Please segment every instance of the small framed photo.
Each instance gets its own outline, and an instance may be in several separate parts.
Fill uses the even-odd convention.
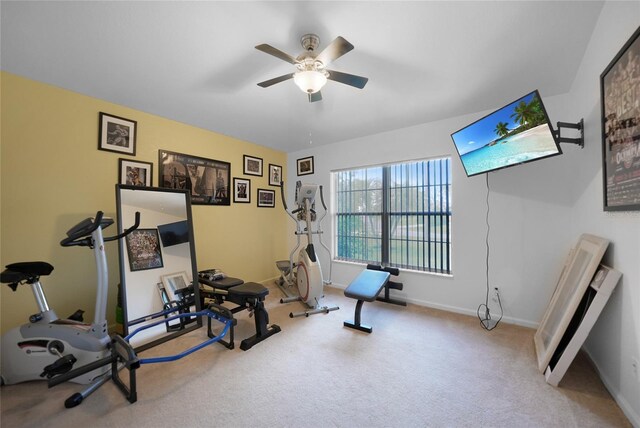
[[[133,161],[128,159],[120,158],[119,161],[119,184],[138,186],[144,186],[151,187],[153,182],[153,164],[149,162]]]
[[[312,174],[314,173],[314,156],[304,157],[306,158],[297,159],[297,175],[300,176]]]
[[[163,268],[163,262],[158,233],[157,229],[136,229],[126,236],[126,244],[130,270],[131,272],[159,268]]]
[[[250,187],[251,181],[248,179],[233,177],[233,203],[250,203],[250,195],[251,191]]]
[[[246,155],[244,155],[243,158],[244,167],[243,168],[243,174],[248,175],[263,176],[263,159]]]
[[[137,122],[132,120],[100,112],[99,115],[99,138],[98,149],[108,151],[127,154],[136,156],[136,136]]]
[[[275,191],[273,190],[262,189],[258,189],[258,199],[257,206],[260,207],[271,207],[271,208],[275,207]]]
[[[278,165],[273,164],[269,164],[269,185],[274,186],[280,186],[282,181],[282,167]]]
[[[185,271],[166,275],[164,275],[161,277],[163,285],[169,301],[178,301],[182,300],[182,297],[185,292],[188,291],[188,287],[190,283]]]

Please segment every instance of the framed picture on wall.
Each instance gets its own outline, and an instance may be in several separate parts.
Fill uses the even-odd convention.
[[[640,210],[640,106],[638,102],[640,97],[640,28],[639,27],[600,76],[603,159],[603,206],[605,211],[623,211]]]
[[[137,271],[160,268],[164,267],[160,246],[159,237],[157,229],[136,229],[126,236],[126,244],[130,271]]]
[[[233,177],[233,182],[234,194],[233,199],[234,203],[250,203],[251,185],[251,180],[247,179]]]
[[[149,162],[136,161],[120,158],[119,161],[119,184],[138,186],[144,186],[151,187],[153,182],[152,178],[153,168],[153,164]]]
[[[314,173],[314,156],[304,157],[306,158],[297,159],[297,175],[300,176],[312,174]]]
[[[278,165],[273,164],[269,164],[269,185],[274,186],[280,186],[282,181],[282,167]]]
[[[271,208],[275,207],[275,191],[266,189],[258,189],[258,199],[257,206],[260,207],[271,207]]]
[[[159,187],[189,190],[191,195],[191,203],[195,205],[230,205],[230,197],[229,188],[230,184],[231,165],[227,162],[210,159],[162,150],[159,150]]]
[[[127,154],[136,156],[136,134],[137,122],[132,120],[100,112],[99,115],[99,138],[98,149],[102,150]]]
[[[245,155],[243,157],[243,174],[248,175],[263,176],[263,159],[261,158]]]

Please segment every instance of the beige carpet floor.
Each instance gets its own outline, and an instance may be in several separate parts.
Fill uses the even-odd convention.
[[[381,303],[365,303],[362,321],[373,325],[373,334],[367,334],[343,327],[342,322],[353,317],[355,301],[344,297],[341,289],[326,288],[326,302],[340,306],[340,310],[307,318],[289,319],[288,314],[301,308],[301,303],[279,304],[280,292],[274,286],[267,300],[271,321],[283,327],[281,332],[246,352],[239,350],[239,340],[253,334],[253,322],[244,311],[237,315],[236,349],[228,350],[217,343],[177,362],[143,365],[138,371],[138,402],[130,405],[110,381],[74,409],[64,409],[63,401],[80,388],[71,382],[48,390],[45,381],[1,387],[1,427],[400,427],[627,427],[631,425],[603,385],[586,356],[579,354],[558,388],[548,385],[536,367],[532,329],[502,323],[491,332],[484,331],[476,318],[412,305],[402,307]],[[192,346],[207,337],[204,328],[145,352],[140,356],[165,355]]]

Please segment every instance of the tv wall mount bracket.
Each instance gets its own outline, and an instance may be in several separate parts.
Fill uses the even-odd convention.
[[[557,122],[557,130],[554,130],[554,133],[558,142],[563,143],[577,144],[582,148],[584,148],[584,119],[581,119],[578,123]],[[561,137],[561,129],[575,129],[579,131],[580,136],[575,138]]]

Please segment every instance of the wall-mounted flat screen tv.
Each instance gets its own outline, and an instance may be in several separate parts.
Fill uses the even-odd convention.
[[[451,135],[467,175],[472,176],[540,159],[562,154],[561,150],[538,91],[536,90],[465,127]]]
[[[184,243],[189,242],[189,237],[188,224],[186,220],[180,221],[157,226],[160,236],[163,247],[167,247]]]

